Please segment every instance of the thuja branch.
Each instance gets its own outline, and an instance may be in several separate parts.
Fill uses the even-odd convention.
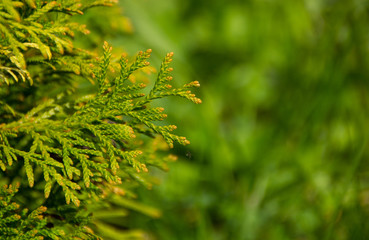
[[[173,88],[169,83],[173,78],[168,74],[173,70],[168,66],[172,60],[173,53],[168,54],[164,59],[153,88],[147,96],[139,91],[146,87],[143,83],[131,83],[128,78],[138,70],[148,66],[148,59],[152,50],[139,53],[134,61],[130,65],[126,58],[122,57],[120,61],[120,68],[118,76],[109,73],[112,48],[105,42],[103,56],[99,61],[99,68],[95,70],[95,79],[98,84],[98,90],[95,96],[72,103],[63,98],[47,100],[24,115],[17,121],[0,125],[0,167],[4,171],[14,163],[23,164],[30,188],[35,185],[34,173],[37,168],[42,171],[45,184],[44,189],[44,196],[48,197],[53,186],[58,185],[62,188],[67,203],[72,202],[76,205],[80,205],[80,198],[78,190],[83,189],[92,194],[97,194],[100,186],[98,183],[103,181],[112,184],[118,184],[122,182],[116,171],[123,166],[130,166],[138,172],[148,170],[144,159],[138,160],[137,156],[145,150],[131,147],[137,136],[160,134],[172,148],[174,142],[185,145],[190,143],[187,139],[172,133],[177,127],[173,125],[163,126],[157,125],[157,121],[163,121],[167,116],[161,107],[152,108],[149,104],[153,100],[169,96],[180,96],[199,104],[202,101],[194,96],[188,88],[200,86],[196,81],[179,88]],[[27,147],[19,148],[16,143],[16,139],[25,139],[30,143]],[[123,171],[131,171],[125,167]]]
[[[76,32],[89,33],[85,26],[69,20],[74,15],[81,15],[86,10],[92,7],[101,6],[110,6],[118,1],[107,0],[87,1],[80,2],[68,0],[46,1],[25,0],[21,1],[2,0],[0,6],[0,87],[4,83],[8,85],[21,81],[28,81],[32,85],[34,76],[30,76],[29,65],[42,65],[54,70],[71,71],[77,74],[83,73],[87,75],[91,73],[88,66],[91,62],[91,54],[84,50],[78,49],[73,46],[72,39]]]

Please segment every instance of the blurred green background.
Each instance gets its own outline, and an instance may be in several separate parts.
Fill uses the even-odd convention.
[[[185,148],[178,146],[173,150],[181,158],[170,166],[171,170],[167,173],[155,172],[162,182],[152,191],[140,190],[140,200],[161,210],[163,214],[158,220],[136,213],[129,218],[128,227],[144,229],[149,233],[148,239],[211,239],[218,240],[291,239],[312,240],[369,239],[369,166],[368,162],[369,108],[369,1],[363,0],[240,0],[236,1],[216,0],[121,0],[124,19],[117,19],[115,25],[124,24],[126,31],[111,31],[107,41],[131,54],[143,49],[153,48],[153,65],[158,67],[165,53],[173,51],[175,55],[173,64],[175,81],[182,83],[199,80],[202,86],[196,93],[204,102],[199,106],[175,99],[163,103],[169,116],[169,121],[178,125],[177,133],[187,136],[192,144]]]

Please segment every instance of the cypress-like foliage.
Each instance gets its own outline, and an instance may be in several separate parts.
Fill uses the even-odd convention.
[[[179,88],[172,87],[170,73],[173,69],[169,65],[172,60],[173,52],[166,55],[158,72],[157,78],[151,90],[146,95],[141,91],[147,86],[143,83],[130,81],[136,72],[147,67],[151,51],[140,52],[133,61],[129,61],[124,54],[119,60],[112,57],[112,49],[106,41],[103,46],[103,56],[98,57],[93,53],[73,47],[73,35],[77,31],[87,34],[87,27],[70,21],[73,15],[80,14],[92,7],[112,5],[115,1],[47,1],[29,0],[19,1],[1,0],[0,6],[0,184],[4,185],[0,193],[0,235],[8,239],[76,239],[99,239],[92,228],[104,234],[104,229],[110,228],[97,218],[91,215],[92,210],[99,216],[103,211],[108,212],[112,205],[122,209],[115,212],[116,216],[125,215],[124,208],[130,208],[154,216],[160,215],[157,211],[132,201],[130,197],[135,195],[130,189],[138,184],[150,187],[152,183],[147,173],[149,165],[166,169],[166,162],[169,158],[157,157],[155,153],[162,138],[171,148],[175,142],[185,145],[190,143],[186,138],[173,134],[174,125],[157,124],[166,118],[162,107],[151,107],[150,103],[156,99],[171,96],[183,97],[195,103],[202,102],[188,89],[200,86],[196,80]],[[87,80],[95,84],[97,88],[95,93],[80,93],[79,82]],[[123,239],[124,235],[115,234],[114,237]]]

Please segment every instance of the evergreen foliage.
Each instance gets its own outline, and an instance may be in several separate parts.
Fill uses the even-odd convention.
[[[87,34],[86,26],[71,22],[72,15],[81,14],[91,7],[111,5],[114,1],[36,1],[30,0],[18,1],[2,0],[0,4],[0,166],[0,184],[13,184],[1,189],[2,205],[0,220],[0,233],[8,239],[66,239],[76,237],[84,239],[99,239],[88,225],[94,221],[96,230],[104,233],[104,223],[89,215],[93,211],[97,213],[108,210],[111,205],[136,210],[155,217],[161,214],[149,207],[142,206],[129,198],[135,195],[130,190],[136,183],[150,188],[152,182],[147,174],[149,166],[155,166],[163,169],[167,169],[165,162],[173,158],[157,157],[155,153],[159,148],[158,144],[164,139],[171,148],[175,142],[184,145],[189,144],[188,139],[171,133],[177,126],[160,124],[166,117],[163,107],[153,107],[149,105],[153,100],[170,96],[179,96],[196,103],[202,102],[188,89],[198,87],[199,83],[195,81],[178,88],[172,86],[170,73],[173,69],[169,65],[172,60],[173,52],[166,55],[159,70],[156,81],[148,94],[142,93],[146,85],[138,81],[130,81],[136,72],[148,67],[151,50],[141,51],[132,62],[124,55],[118,60],[112,57],[112,48],[105,41],[102,57],[97,57],[94,53],[73,47],[73,35],[77,31]],[[97,92],[89,94],[79,93],[78,83],[83,79],[97,84]],[[15,195],[18,190],[15,184],[20,181],[20,191]],[[34,210],[28,215],[26,208]],[[99,203],[99,198],[104,198],[104,203]]]

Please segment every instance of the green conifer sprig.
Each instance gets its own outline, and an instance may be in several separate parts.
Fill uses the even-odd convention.
[[[145,99],[150,100],[160,98],[168,96],[180,96],[188,99],[193,102],[198,104],[202,101],[189,91],[188,88],[195,87],[199,87],[200,85],[198,81],[194,81],[190,83],[185,85],[181,88],[172,88],[172,85],[169,84],[173,77],[169,73],[174,69],[168,66],[172,62],[173,52],[167,54],[162,63],[157,79],[153,88]]]
[[[151,50],[140,52],[133,63],[129,65],[125,57],[121,57],[120,64],[121,68],[117,77],[111,76],[108,72],[110,65],[111,47],[105,42],[103,56],[99,62],[99,67],[96,71],[96,80],[98,84],[98,91],[95,97],[91,97],[86,101],[79,100],[72,115],[67,114],[74,109],[68,106],[72,104],[63,103],[63,96],[58,100],[49,99],[22,116],[18,121],[0,125],[0,167],[4,171],[15,162],[23,162],[30,188],[35,185],[35,169],[42,169],[44,181],[44,196],[48,198],[54,185],[59,185],[65,193],[65,199],[68,204],[72,201],[77,207],[80,203],[78,191],[83,188],[92,193],[99,189],[98,182],[105,181],[111,184],[121,183],[121,179],[117,174],[117,170],[122,166],[126,166],[124,170],[131,177],[140,180],[140,176],[127,169],[127,165],[139,172],[148,171],[145,162],[138,161],[137,157],[143,151],[130,148],[137,135],[145,132],[140,125],[144,124],[149,131],[162,135],[169,145],[173,148],[173,143],[188,144],[189,142],[185,137],[181,137],[171,133],[177,127],[173,125],[165,126],[156,125],[155,122],[166,118],[162,107],[150,108],[147,104],[154,99],[169,96],[176,96],[180,93],[184,93],[183,97],[192,98],[192,94],[183,90],[200,84],[191,83],[177,89],[166,90],[162,87],[166,84],[167,77],[172,54],[166,56],[153,90],[148,97],[135,91],[142,89],[146,86],[140,83],[132,84],[127,80],[137,70],[147,66]],[[19,138],[28,139],[31,143],[28,149],[20,149],[12,144]],[[199,103],[195,98],[194,102]]]
[[[91,74],[90,68],[91,60],[87,60],[83,58],[74,58],[75,55],[84,56],[86,52],[82,52],[78,49],[74,48],[71,39],[76,31],[84,33],[89,33],[85,25],[70,22],[70,17],[76,14],[82,14],[86,9],[97,6],[109,6],[116,2],[107,0],[93,1],[73,1],[69,0],[47,1],[25,0],[19,1],[1,0],[0,5],[0,85],[3,83],[10,85],[21,80],[34,83],[27,65],[46,65],[54,70],[67,71],[71,71],[77,74],[84,73],[88,75]],[[64,14],[64,17],[55,17],[55,13]],[[72,56],[68,58],[64,55],[67,53]]]
[[[56,240],[63,239],[101,239],[100,237],[96,236],[90,228],[85,225],[90,221],[89,217],[75,216],[69,218],[67,214],[71,215],[71,210],[61,206],[58,215],[52,215],[47,213],[47,208],[43,206],[37,208],[31,212],[25,208],[22,209],[15,199],[19,186],[19,185],[5,185],[0,188],[0,239],[33,240],[52,239]],[[68,229],[67,233],[64,229]]]
[[[18,190],[19,185],[4,185],[0,190],[0,233],[1,239],[15,239],[19,240],[40,239],[44,239],[44,237],[49,237],[49,239],[59,239],[66,234],[60,229],[56,227],[54,228],[49,228],[45,227],[47,223],[47,219],[42,215],[46,211],[46,207],[40,207],[29,213],[27,209],[18,209],[21,207],[15,202],[13,202],[13,198]]]

